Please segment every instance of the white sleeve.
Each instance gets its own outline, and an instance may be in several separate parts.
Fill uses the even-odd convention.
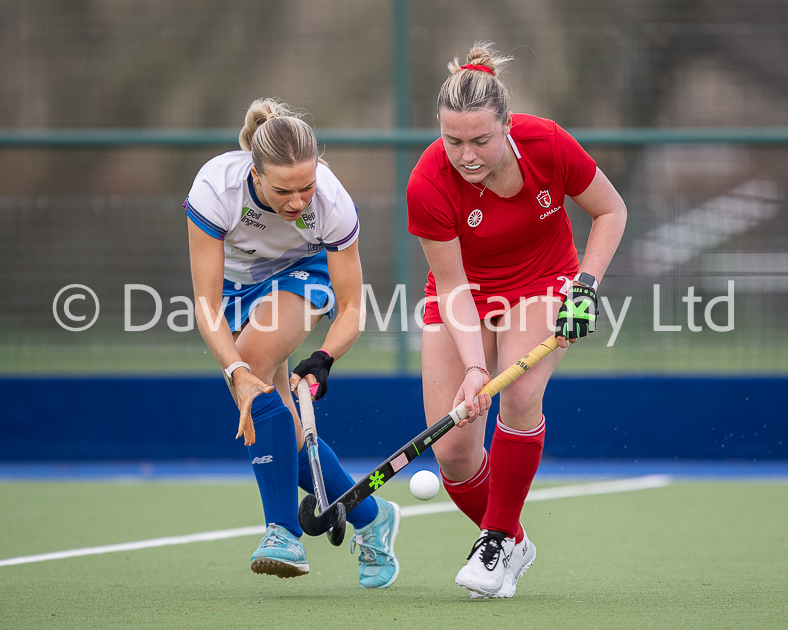
[[[224,200],[224,195],[219,196],[209,182],[202,176],[202,172],[197,176],[184,205],[188,217],[201,229],[208,234],[219,240],[224,240],[226,234],[231,226],[230,213]]]
[[[340,251],[350,246],[358,238],[359,230],[358,210],[348,192],[339,183],[335,202],[327,217],[323,227],[322,242],[327,251]]]

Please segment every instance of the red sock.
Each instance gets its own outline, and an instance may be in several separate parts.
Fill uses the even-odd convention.
[[[483,462],[475,474],[467,480],[461,481],[455,481],[447,479],[441,470],[441,475],[444,487],[452,500],[462,512],[472,520],[477,526],[481,527],[481,523],[487,508],[487,503],[490,467],[488,454],[485,449]]]
[[[529,431],[519,431],[506,426],[501,421],[499,415],[490,453],[489,491],[486,511],[480,528],[505,532],[509,536],[520,537],[520,517],[525,500],[540,462],[544,444],[545,428],[544,416],[537,427]]]
[[[455,481],[447,479],[441,470],[441,475],[444,487],[455,505],[481,529],[484,516],[487,509],[489,489],[490,459],[485,449],[483,462],[475,474],[469,479],[462,481]],[[520,525],[516,538],[517,543],[521,542],[524,536],[524,531]]]

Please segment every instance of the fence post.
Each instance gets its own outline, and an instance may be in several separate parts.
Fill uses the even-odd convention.
[[[394,85],[394,125],[396,130],[403,130],[410,127],[410,90],[409,19],[408,0],[393,0],[393,41],[392,58]],[[407,213],[406,190],[410,167],[410,149],[407,145],[397,144],[395,151],[395,174],[394,178],[395,196],[395,225],[394,236],[396,284],[404,284],[406,288],[403,298],[407,296],[410,277],[409,251],[410,241],[407,229]],[[397,357],[396,368],[399,373],[408,371],[408,333],[400,330],[397,334]]]

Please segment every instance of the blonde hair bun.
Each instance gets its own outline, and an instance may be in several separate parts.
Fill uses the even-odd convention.
[[[489,107],[495,112],[496,118],[505,123],[507,117],[509,96],[507,89],[498,76],[512,57],[503,55],[496,50],[492,42],[478,41],[470,48],[465,65],[456,57],[447,65],[450,73],[440,90],[437,103],[438,115],[443,108],[456,112],[472,111]],[[464,68],[463,65],[482,66],[484,68]]]
[[[290,112],[287,105],[272,98],[261,98],[252,102],[245,116],[244,125],[241,129],[239,135],[239,143],[242,149],[246,151],[250,151],[252,147],[252,140],[257,129],[268,120],[285,116],[291,116],[296,117],[295,112]]]
[[[483,41],[478,41],[474,43],[467,56],[464,64],[456,57],[448,64],[448,68],[451,74],[455,74],[462,71],[462,65],[480,65],[489,68],[495,77],[499,74],[509,62],[513,60],[513,57],[501,55],[494,47],[493,42]]]
[[[306,161],[319,159],[316,137],[312,128],[302,117],[302,113],[292,109],[286,104],[271,98],[255,100],[248,109],[245,117],[244,124],[239,133],[239,144],[242,150],[251,151],[255,167],[260,173],[264,173],[266,164],[280,166],[292,166]]]

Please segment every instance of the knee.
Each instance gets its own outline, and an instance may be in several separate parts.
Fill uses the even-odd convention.
[[[478,469],[483,459],[483,447],[454,443],[445,444],[439,443],[433,447],[436,458],[444,475],[451,480],[458,481],[470,478]]]
[[[515,396],[510,396],[505,399],[501,398],[500,415],[502,420],[506,425],[519,430],[528,430],[540,422],[542,414],[542,397],[541,392],[531,392],[524,394],[517,395],[518,393],[514,392]]]

